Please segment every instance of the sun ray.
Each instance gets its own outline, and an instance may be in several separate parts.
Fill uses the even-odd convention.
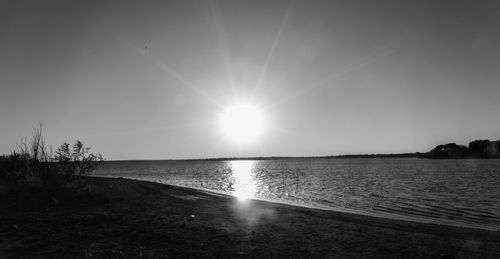
[[[211,19],[210,19],[215,29],[215,34],[217,38],[218,51],[220,55],[226,75],[226,79],[230,85],[233,96],[236,96],[236,91],[233,73],[231,67],[231,61],[230,57],[228,53],[228,49],[225,39],[226,39],[224,31],[220,28],[224,26],[219,23],[221,23],[218,18],[217,11],[215,4],[213,0],[209,0],[209,11]]]
[[[162,126],[152,127],[143,127],[131,129],[125,129],[116,131],[116,130],[109,133],[106,133],[90,134],[86,136],[91,136],[93,137],[98,136],[102,137],[103,136],[119,136],[138,135],[147,133],[151,133],[157,131],[162,131],[176,129],[182,129],[186,128],[195,127],[205,126],[204,124],[200,123],[182,123],[182,124],[160,125]]]
[[[170,67],[164,63],[163,63],[150,54],[146,54],[149,56],[150,60],[160,67],[186,86],[193,90],[197,93],[205,98],[214,104],[220,107],[222,107],[222,105],[218,102],[206,92],[202,90],[186,79]]]
[[[119,37],[122,43],[126,44],[129,47],[133,49],[145,57],[150,61],[169,74],[185,86],[186,86],[212,103],[220,107],[224,106],[218,102],[206,92],[202,90],[194,84],[189,81],[184,77],[178,73],[168,65],[162,62],[151,54],[149,50],[145,50],[144,48],[140,48],[136,46],[128,41]]]
[[[252,94],[253,97],[257,94],[265,80],[266,75],[268,71],[268,68],[274,55],[275,51],[277,47],[282,34],[288,22],[289,17],[292,11],[293,5],[293,1],[290,1],[288,7],[284,16],[282,22],[267,56],[258,78]]]
[[[359,70],[373,63],[374,62],[395,52],[399,49],[404,41],[402,40],[398,40],[384,46],[378,48],[374,51],[358,61],[347,65],[340,71],[332,75],[325,78],[319,82],[310,87],[305,88],[301,88],[289,94],[284,97],[277,100],[265,107],[267,109],[278,106],[289,101],[326,86],[331,86],[337,84],[337,80],[342,77]]]

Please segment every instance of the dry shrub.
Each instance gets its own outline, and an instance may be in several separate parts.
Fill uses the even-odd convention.
[[[20,191],[28,189],[41,189],[49,193],[59,193],[62,191],[79,192],[86,189],[86,177],[103,159],[101,155],[90,153],[90,147],[85,147],[83,143],[78,140],[72,145],[65,143],[57,148],[55,154],[52,152],[52,148],[48,147],[42,134],[42,123],[35,127],[33,136],[28,140],[24,138],[18,143],[16,150],[7,155],[0,156],[0,184],[12,191]]]

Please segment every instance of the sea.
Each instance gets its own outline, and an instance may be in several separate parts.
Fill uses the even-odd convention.
[[[413,158],[299,158],[295,159],[257,160],[221,160],[175,161],[171,160],[149,161],[106,161],[91,174],[95,176],[130,178],[206,190],[233,195],[240,200],[253,199],[260,199],[311,207],[389,218],[498,231],[500,227],[500,159],[441,159],[437,160]]]

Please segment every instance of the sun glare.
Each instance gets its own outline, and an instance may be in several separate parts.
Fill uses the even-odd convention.
[[[260,136],[264,128],[264,120],[261,112],[255,107],[251,105],[247,104],[238,104],[231,107],[224,112],[221,117],[221,126],[224,133],[230,140],[239,144],[243,144],[250,143],[256,140],[258,136]]]
[[[234,183],[234,188],[233,195],[238,198],[238,200],[242,201],[253,198],[256,191],[256,185],[253,179],[252,171],[254,167],[255,161],[247,161],[229,161],[235,182]]]

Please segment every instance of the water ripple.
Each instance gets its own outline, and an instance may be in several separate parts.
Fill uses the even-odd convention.
[[[289,160],[270,160],[243,162],[217,161],[133,161],[107,162],[94,173],[101,176],[124,177],[153,181],[191,187],[198,187],[231,193],[240,193],[257,198],[286,201],[332,208],[346,208],[377,215],[386,216],[394,215],[448,224],[494,229],[500,227],[500,159],[484,160],[479,159],[461,160],[389,159],[291,159]]]

